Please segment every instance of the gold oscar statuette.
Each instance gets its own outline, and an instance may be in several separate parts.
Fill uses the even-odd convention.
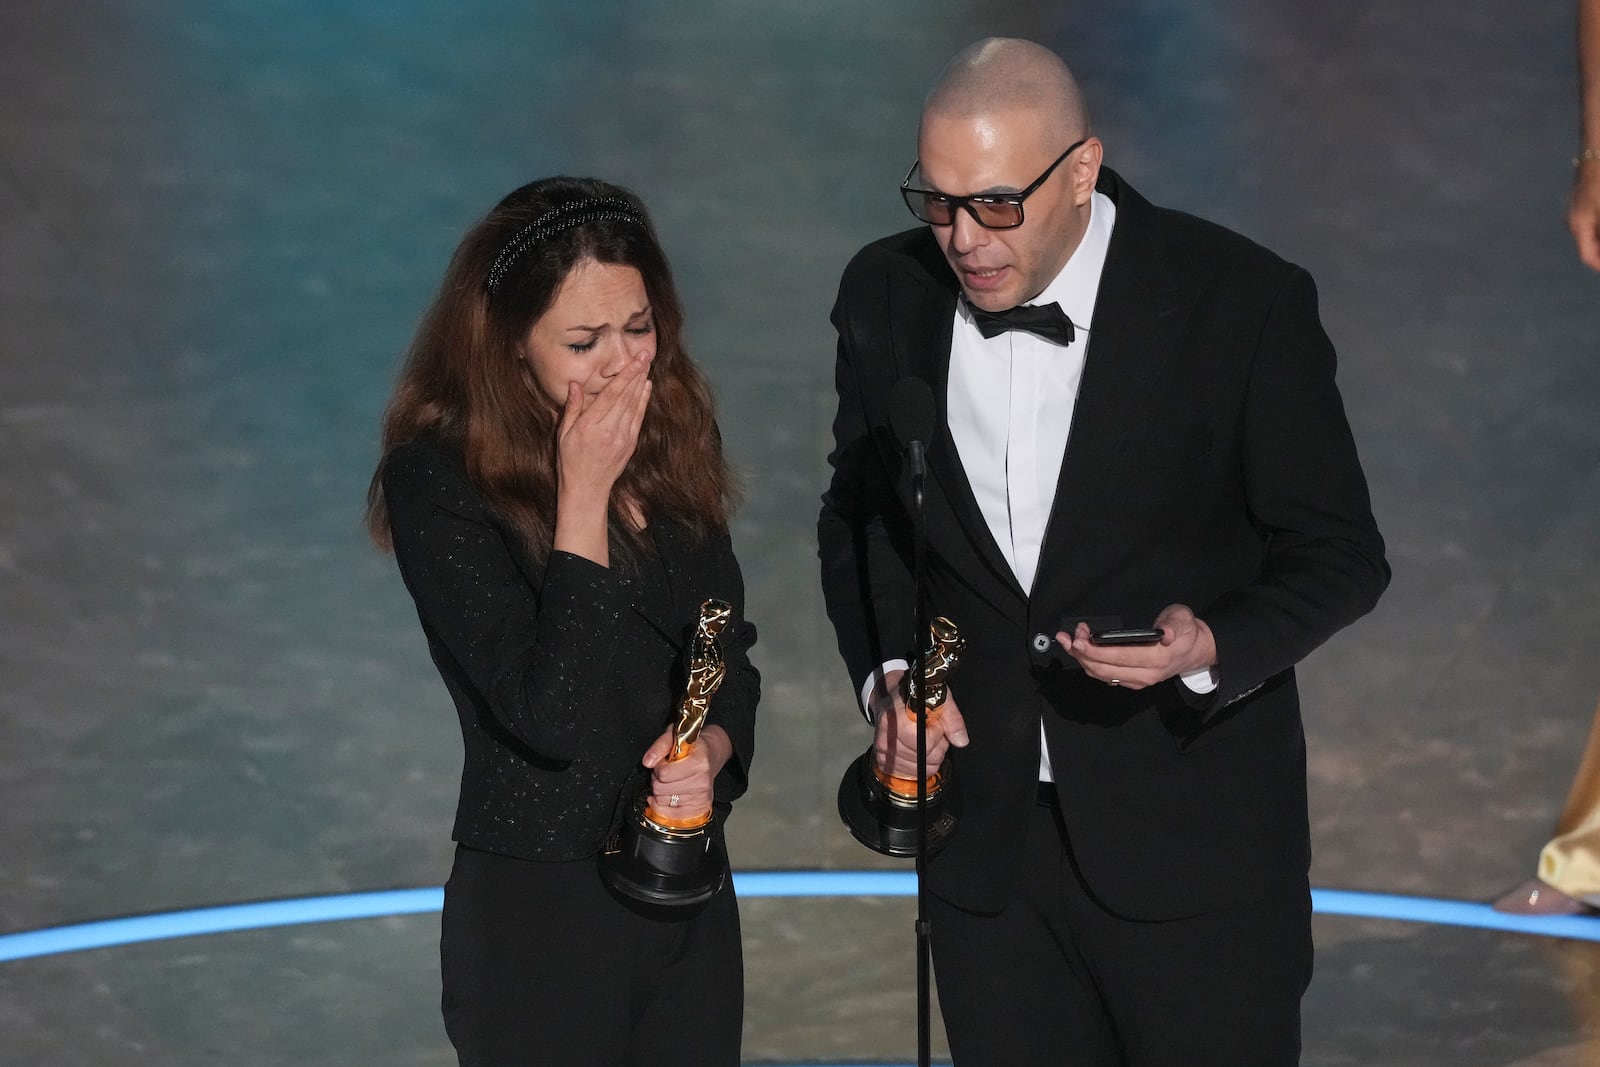
[[[877,765],[873,746],[847,768],[838,793],[839,814],[856,840],[885,856],[914,856],[917,834],[917,779],[896,777]],[[941,616],[929,623],[929,643],[923,655],[920,686],[908,672],[907,716],[925,715],[928,722],[935,721],[948,693],[949,678],[966,644],[954,622]],[[948,751],[939,769],[926,781],[927,841],[930,854],[943,845],[956,828],[959,818],[958,796],[954,788],[952,753]]]
[[[613,846],[601,858],[601,874],[612,888],[630,897],[656,904],[681,905],[702,902],[720,890],[727,874],[725,851],[711,828],[711,810],[683,819],[650,805],[648,784],[635,795],[630,815]],[[703,728],[712,698],[724,680],[727,670],[719,636],[732,618],[731,604],[710,598],[701,605],[699,619],[689,645],[686,687],[679,705],[668,762],[680,760],[690,755]]]

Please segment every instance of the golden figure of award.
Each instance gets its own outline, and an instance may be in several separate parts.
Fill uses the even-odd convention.
[[[648,785],[635,796],[630,813],[615,842],[601,857],[601,875],[612,888],[630,897],[655,904],[684,905],[705,901],[721,890],[727,871],[726,851],[711,829],[712,811],[682,819],[650,806]],[[687,680],[674,731],[674,745],[666,760],[681,760],[691,752],[706,719],[711,699],[723,681],[727,670],[718,636],[731,619],[732,605],[710,598],[701,605],[699,621],[690,643]]]
[[[873,746],[847,768],[837,795],[840,814],[854,838],[880,854],[901,857],[917,853],[917,779],[896,777],[877,766]],[[949,675],[966,644],[954,623],[941,615],[930,623],[930,643],[923,656],[921,686],[910,677],[907,716],[926,714],[930,723],[946,699]],[[939,770],[926,781],[927,847],[930,854],[943,845],[954,831],[959,819],[958,793],[954,790],[952,753],[947,753]]]

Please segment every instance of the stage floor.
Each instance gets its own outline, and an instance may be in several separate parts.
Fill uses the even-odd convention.
[[[1316,887],[1484,902],[1528,875],[1559,810],[1600,691],[1600,278],[1579,265],[1563,220],[1576,129],[1573,5],[1481,0],[1077,4],[591,4],[15,3],[0,6],[0,674],[0,933],[247,901],[439,885],[447,872],[461,738],[393,564],[362,540],[361,509],[396,363],[460,233],[502,193],[541,174],[595,173],[636,188],[653,209],[687,302],[691,347],[717,386],[723,433],[749,489],[733,533],[748,584],[764,690],[754,786],[729,825],[738,870],[895,868],[852,843],[832,810],[839,773],[867,742],[820,603],[813,534],[833,404],[830,308],[840,269],[859,244],[912,223],[897,195],[924,90],[951,52],[987,33],[1025,35],[1058,49],[1082,78],[1110,164],[1150,198],[1236,228],[1313,272],[1395,574],[1380,608],[1315,654],[1300,671],[1309,739]],[[424,914],[216,934],[0,962],[0,1063],[62,1065],[450,1064],[437,1006],[437,916]],[[1306,1065],[1550,1067],[1600,1063],[1600,945],[1580,939],[1324,914],[1306,1016]],[[745,900],[748,1064],[908,1064],[915,1054],[910,900],[869,895]]]

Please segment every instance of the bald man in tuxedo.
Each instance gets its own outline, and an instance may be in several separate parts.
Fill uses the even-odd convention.
[[[928,732],[930,768],[953,758],[965,809],[955,837],[927,864],[933,962],[950,1045],[957,1065],[1278,1065],[1298,1062],[1300,1002],[1312,969],[1304,742],[1293,665],[1375,604],[1390,577],[1308,273],[1233,232],[1148,202],[1108,166],[1073,74],[1052,52],[1024,40],[983,40],[954,57],[927,98],[902,196],[923,225],[866,246],[845,269],[832,317],[838,336],[832,477],[818,525],[825,601],[884,768],[915,778],[915,741],[900,682],[913,645],[909,466],[889,428],[888,399],[897,381],[919,377],[932,388],[937,414],[925,481],[928,614],[951,617],[969,643]],[[1092,633],[1122,626],[1160,629],[1152,645],[1098,645]]]

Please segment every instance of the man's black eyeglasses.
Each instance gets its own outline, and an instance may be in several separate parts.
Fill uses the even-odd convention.
[[[908,183],[920,164],[920,159],[913,163],[901,185],[900,190],[907,206],[913,215],[923,222],[939,226],[952,225],[957,208],[965,209],[980,226],[991,229],[1009,229],[1021,226],[1024,220],[1023,202],[1041,186],[1064,160],[1088,140],[1084,137],[1064,151],[1038,178],[1019,192],[958,196],[910,187]]]

